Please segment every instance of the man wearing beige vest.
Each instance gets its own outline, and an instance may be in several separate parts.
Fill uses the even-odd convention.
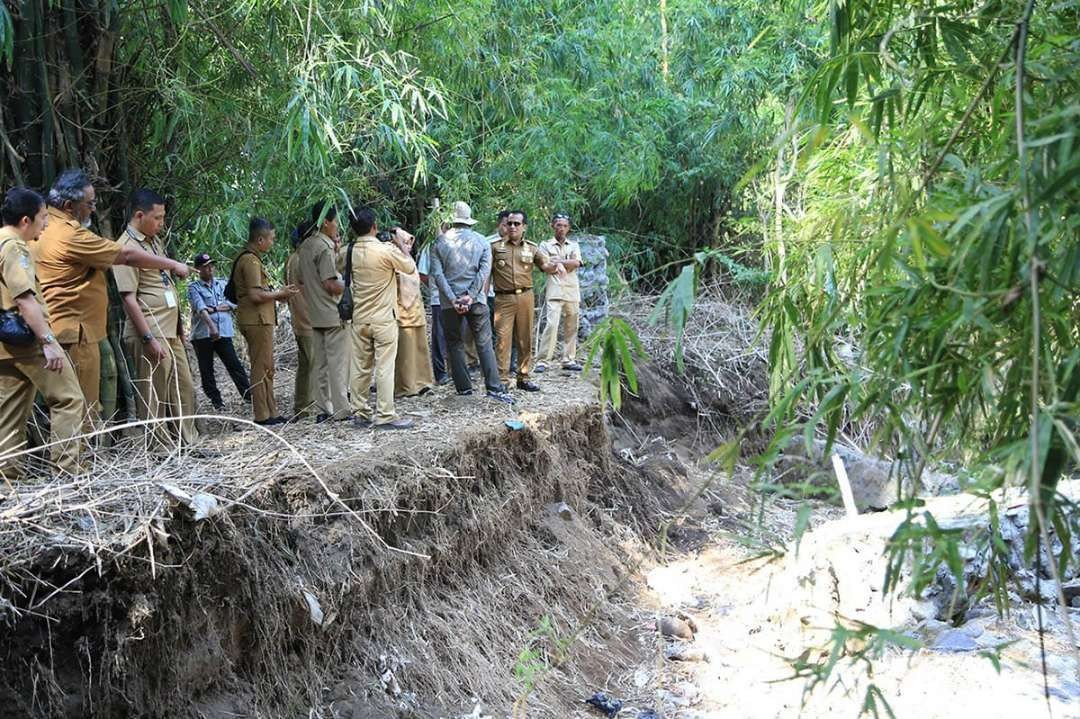
[[[194,388],[188,360],[182,337],[178,292],[172,275],[164,270],[116,267],[113,271],[127,317],[123,337],[129,354],[135,366],[134,383],[138,420],[155,420],[171,417],[191,417],[195,412]],[[165,221],[165,200],[155,192],[141,189],[132,194],[131,220],[118,242],[122,246],[132,246],[156,256],[166,257],[164,242],[157,237]],[[194,444],[199,437],[192,419],[182,419],[177,423],[155,423],[145,429],[158,448],[167,449],[179,437],[185,444]]]
[[[553,361],[561,325],[563,348],[560,361],[563,370],[581,371],[582,367],[577,361],[577,338],[579,323],[580,289],[578,270],[582,265],[582,258],[579,244],[568,237],[571,226],[570,216],[561,213],[554,215],[552,222],[554,237],[540,244],[540,250],[547,255],[554,271],[548,276],[545,291],[545,301],[546,325],[540,343],[540,361],[537,365],[536,372],[542,372]]]
[[[396,316],[398,293],[397,272],[411,275],[417,270],[414,261],[396,243],[381,243],[376,237],[377,227],[374,211],[366,208],[351,212],[350,227],[358,237],[351,245],[352,284],[354,299],[352,330],[356,336],[354,341],[356,372],[349,385],[358,426],[365,427],[373,424],[368,396],[373,376],[376,384],[377,411],[373,425],[378,429],[396,430],[413,427],[413,421],[396,417],[394,401],[395,363],[398,344],[398,327]]]

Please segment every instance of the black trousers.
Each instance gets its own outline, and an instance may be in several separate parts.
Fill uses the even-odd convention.
[[[231,338],[223,337],[216,340],[209,338],[191,340],[196,354],[203,391],[216,408],[223,404],[216,382],[214,368],[214,358],[215,354],[220,358],[242,398],[250,400],[250,387],[248,375],[236,352]]]
[[[448,348],[451,372],[457,391],[461,392],[472,388],[465,352],[463,337],[463,327],[466,321],[472,331],[486,389],[490,391],[504,391],[499,375],[492,343],[492,328],[487,307],[479,303],[474,303],[465,315],[459,315],[453,308],[442,311],[443,328]]]
[[[432,305],[431,320],[431,338],[430,351],[434,377],[437,382],[441,382],[447,375],[447,344],[443,328],[443,321],[440,305]]]

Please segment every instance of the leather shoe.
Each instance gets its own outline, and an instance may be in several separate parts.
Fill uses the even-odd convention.
[[[528,380],[519,380],[516,384],[516,388],[529,392],[537,392],[541,391],[540,386],[535,383]]]

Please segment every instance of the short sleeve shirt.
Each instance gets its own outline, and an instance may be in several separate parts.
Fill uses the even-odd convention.
[[[233,277],[237,300],[236,320],[239,325],[276,325],[276,311],[274,302],[256,303],[251,299],[251,290],[257,288],[268,290],[270,281],[264,266],[257,254],[249,251],[241,254],[234,262]]]
[[[492,285],[496,293],[533,288],[532,271],[533,267],[542,268],[547,262],[547,256],[534,244],[524,240],[518,245],[506,239],[501,239],[491,243],[492,259]]]
[[[39,239],[29,247],[45,302],[49,309],[51,326],[59,342],[66,344],[79,342],[96,343],[107,336],[108,295],[106,273],[114,263],[122,247],[117,243],[97,235],[82,226],[74,217],[54,207],[48,207],[49,223]]]
[[[430,275],[431,271],[430,266],[430,247],[425,247],[420,253],[417,263],[418,273],[427,276],[427,280],[431,306],[436,307],[440,307],[439,291]]]
[[[147,323],[149,331],[156,339],[171,339],[176,337],[180,318],[179,299],[174,279],[169,272],[162,270],[137,268],[129,266],[118,266],[113,271],[118,291],[122,294],[133,293]],[[147,237],[129,226],[118,241],[121,246],[133,246],[155,255],[165,256],[164,243],[158,238]],[[129,318],[125,323],[123,335],[125,339],[136,339],[140,335]]]
[[[47,310],[41,296],[29,250],[22,238],[11,229],[4,227],[0,229],[0,300],[4,310],[16,308],[15,298],[28,292],[32,292],[44,315],[48,318]],[[37,343],[23,347],[0,343],[0,359],[21,358],[31,357],[42,354],[42,349]]]
[[[545,298],[549,300],[562,300],[570,302],[580,302],[580,286],[577,268],[562,277],[556,274],[548,274],[545,292]],[[569,239],[561,243],[552,238],[540,244],[540,249],[551,259],[574,260],[581,262],[581,251],[578,243]]]
[[[332,295],[324,289],[323,282],[329,279],[342,279],[337,267],[336,251],[333,240],[322,233],[319,231],[302,242],[299,249],[299,276],[303,284],[303,294],[307,303],[308,313],[312,328],[335,328],[342,324],[337,307],[341,295]]]

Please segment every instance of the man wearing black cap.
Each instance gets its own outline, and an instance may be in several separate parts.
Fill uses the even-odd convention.
[[[250,389],[248,376],[236,353],[232,339],[234,335],[232,314],[237,306],[225,299],[224,290],[227,283],[224,278],[214,278],[214,261],[207,253],[201,253],[194,258],[193,264],[200,277],[188,285],[188,295],[192,311],[192,343],[197,357],[202,388],[216,410],[224,411],[224,404],[216,383],[214,368],[214,355],[219,356],[243,399],[250,399]]]

